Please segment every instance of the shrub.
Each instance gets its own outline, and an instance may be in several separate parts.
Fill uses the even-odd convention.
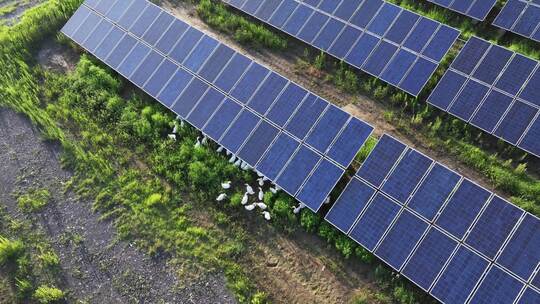
[[[63,299],[64,299],[65,295],[63,291],[54,287],[51,287],[43,285],[39,287],[38,287],[34,293],[34,297],[37,302],[40,303],[45,304],[58,302]]]
[[[16,241],[12,241],[4,237],[0,237],[0,265],[3,265],[9,262],[12,262],[16,260],[23,254],[24,250],[24,246],[22,242],[17,240]]]
[[[337,250],[341,252],[344,256],[344,257],[348,259],[354,252],[356,247],[357,247],[353,240],[350,239],[347,235],[343,234],[340,233],[337,237],[335,241],[335,246]]]
[[[60,262],[59,257],[53,251],[50,251],[40,254],[38,258],[40,259],[43,265],[43,267],[48,268],[54,268],[58,266]]]
[[[320,216],[305,208],[301,211],[300,219],[300,223],[303,228],[308,232],[312,233],[318,231],[318,228],[320,224],[321,220]]]
[[[19,196],[17,200],[19,208],[23,211],[28,212],[33,212],[41,210],[45,206],[49,203],[51,197],[50,192],[46,189],[32,189],[27,193]]]

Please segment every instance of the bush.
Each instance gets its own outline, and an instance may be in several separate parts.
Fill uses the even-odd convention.
[[[16,241],[12,241],[4,237],[0,237],[0,265],[3,265],[9,262],[12,262],[18,259],[24,252],[24,246],[22,242],[17,240]]]
[[[32,189],[27,193],[19,196],[17,200],[19,208],[23,211],[28,212],[33,212],[38,211],[48,204],[51,198],[50,192],[46,189]]]
[[[43,286],[38,287],[34,293],[34,297],[37,302],[40,303],[45,304],[58,302],[63,299],[64,299],[65,295],[63,291],[54,287],[50,287],[42,285]]]
[[[320,216],[308,209],[304,208],[301,212],[300,219],[300,223],[303,228],[308,232],[312,233],[318,231],[318,230],[321,220]]]

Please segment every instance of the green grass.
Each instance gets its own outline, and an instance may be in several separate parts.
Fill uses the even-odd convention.
[[[40,210],[48,204],[51,198],[50,192],[46,189],[31,189],[26,193],[18,196],[17,201],[19,207],[22,211],[27,212],[35,212]]]

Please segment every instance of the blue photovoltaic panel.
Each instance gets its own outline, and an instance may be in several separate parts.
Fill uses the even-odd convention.
[[[215,114],[210,120],[202,131],[214,140],[218,142],[228,127],[234,120],[240,112],[242,108],[235,102],[230,99],[226,99],[222,104]]]
[[[520,282],[516,279],[496,266],[492,266],[486,276],[482,281],[479,287],[472,297],[469,303],[496,304],[513,303],[521,290],[524,284]]]
[[[301,146],[295,155],[291,159],[278,178],[277,181],[285,191],[294,196],[300,187],[307,178],[320,159],[320,157],[313,151],[305,146]]]
[[[428,227],[428,224],[410,212],[405,210],[399,216],[395,223],[389,231],[375,252],[375,254],[395,269],[399,271],[409,255],[415,247]]]
[[[294,153],[299,145],[299,142],[295,140],[291,137],[285,133],[281,133],[277,139],[257,166],[256,169],[260,172],[266,176],[271,179],[275,179],[279,174],[286,163],[291,157]]]
[[[283,127],[304,99],[307,94],[306,90],[291,82],[290,81],[285,89],[277,99],[267,114],[266,117],[278,126]]]
[[[102,40],[105,35],[110,31],[113,26],[111,23],[105,20],[101,20],[91,33],[86,39],[85,43],[89,51],[94,51],[95,49],[99,44]]]
[[[229,62],[225,67],[220,73],[220,74],[214,82],[217,87],[224,91],[229,92],[246,70],[251,62],[248,58],[236,52],[235,54]]]
[[[373,131],[373,127],[362,121],[354,117],[352,117],[329,149],[327,153],[328,156],[344,167],[348,167],[360,149]]]
[[[385,193],[394,198],[401,203],[405,203],[431,165],[432,164],[432,160],[415,150],[409,149],[403,156],[393,171],[387,179],[382,188]]]
[[[444,303],[465,303],[469,295],[473,290],[478,281],[490,263],[478,255],[465,247],[460,246],[456,253],[452,258],[431,290],[431,294]]]
[[[314,95],[309,95],[303,102],[296,112],[292,117],[286,126],[285,129],[295,136],[301,140],[303,140],[316,122],[321,114],[325,109],[328,105],[328,103],[319,98]]]
[[[540,293],[536,291],[531,288],[527,288],[523,294],[520,298],[520,300],[516,303],[519,304],[529,304],[540,303]]]
[[[357,175],[370,183],[376,187],[380,187],[386,177],[407,147],[406,145],[387,135],[383,135],[373,150],[357,172]]]
[[[263,121],[255,130],[239,152],[238,155],[241,158],[251,166],[254,167],[277,135],[279,131],[278,129],[268,123]]]
[[[210,89],[201,99],[193,110],[188,117],[188,121],[194,126],[199,129],[203,129],[203,128],[212,115],[220,105],[222,103],[223,97],[219,92],[214,89]]]
[[[322,153],[325,153],[330,145],[341,130],[349,118],[351,116],[335,106],[331,105],[327,109],[316,124],[306,139],[306,143],[310,145]]]
[[[219,73],[228,62],[229,59],[234,55],[234,51],[230,48],[224,44],[220,44],[214,52],[208,59],[201,69],[199,71],[199,75],[208,81],[213,82]]]
[[[302,187],[297,196],[297,199],[305,203],[308,208],[309,208],[316,213],[344,173],[344,170],[327,160],[323,159]]]
[[[260,121],[260,119],[252,112],[247,110],[243,110],[237,118],[232,124],[224,135],[221,140],[222,145],[230,151],[236,153],[241,146]]]
[[[378,193],[369,204],[366,210],[349,233],[350,237],[369,250],[372,251],[375,247],[400,210],[400,206],[383,195]]]
[[[149,80],[145,84],[144,88],[151,96],[156,97],[161,90],[172,76],[178,68],[174,63],[166,59],[165,59]]]
[[[534,286],[539,289],[540,289],[540,271],[537,271],[537,272],[531,283]]]
[[[540,155],[540,140],[538,140],[540,137],[540,114],[534,121],[531,125],[528,130],[519,144],[519,147],[527,151],[536,155]]]
[[[461,178],[458,174],[439,164],[435,164],[409,202],[408,207],[416,211],[430,221],[434,219],[435,216],[449,196]]]
[[[235,86],[231,92],[232,96],[238,99],[241,103],[247,104],[248,100],[253,94],[269,73],[269,70],[262,66],[254,62],[253,62],[239,81]]]
[[[436,222],[437,225],[453,235],[458,239],[462,239],[465,234],[490,196],[492,196],[490,192],[466,179],[464,179],[458,187],[442,211]]]
[[[212,38],[208,37],[209,36],[204,36],[195,47],[191,52],[191,54],[184,60],[183,65],[191,71],[196,72],[198,71],[207,59],[210,54],[212,53],[218,44],[218,42]]]
[[[156,48],[165,54],[169,54],[172,49],[188,28],[189,26],[185,23],[177,19],[175,19],[173,23],[169,28],[163,35],[156,44]]]
[[[429,288],[435,280],[438,274],[452,254],[458,243],[453,240],[441,232],[432,228],[426,235],[403,269],[402,273],[418,285],[425,290],[429,290]]]
[[[348,233],[348,232],[357,218],[368,203],[376,191],[376,190],[365,183],[356,178],[352,178],[340,196],[326,215],[325,219],[344,233]]]
[[[198,101],[205,93],[209,88],[207,84],[200,80],[196,78],[194,78],[181,94],[176,101],[171,107],[173,111],[182,117],[186,118]]]
[[[483,21],[487,16],[491,10],[495,5],[497,1],[495,0],[427,0],[429,1],[452,10],[478,20]]]
[[[536,41],[540,41],[540,32],[538,29],[540,22],[540,2],[528,0],[508,0],[503,8],[493,23],[495,25],[501,28]]]
[[[524,218],[497,260],[498,263],[511,271],[525,280],[529,278],[540,261],[540,220],[536,217],[527,213]]]
[[[263,116],[267,112],[274,101],[277,97],[282,91],[287,84],[287,80],[279,75],[272,72],[267,78],[250,100],[249,105],[250,107]]]
[[[262,6],[259,1],[232,1],[222,0],[230,5],[299,39],[346,62],[415,96],[419,94],[443,58],[460,34],[459,30],[447,26],[382,0],[350,1],[335,1],[330,0],[318,1],[281,0],[263,1]],[[485,10],[484,6],[475,5],[470,11],[478,14]],[[385,66],[396,53],[400,54],[385,73]],[[420,62],[413,66],[414,61]]]
[[[518,221],[523,213],[523,211],[502,199],[494,195],[491,201],[483,212],[481,216],[468,236],[465,242],[490,258],[494,258]]]
[[[459,118],[476,126],[485,131],[494,135],[535,155],[540,156],[539,139],[531,140],[531,136],[524,142],[529,129],[540,109],[540,69],[537,61],[531,59],[473,36],[469,40],[460,52],[449,69],[441,79],[436,87],[428,98],[428,103],[452,114]]]

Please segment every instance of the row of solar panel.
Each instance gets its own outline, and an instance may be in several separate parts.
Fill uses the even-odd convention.
[[[501,28],[515,33],[534,40],[536,41],[540,41],[540,1],[536,0],[508,0],[503,8],[493,23],[495,25]]]
[[[432,0],[427,0],[438,5],[448,8],[457,12],[478,20],[483,21],[495,5],[497,1],[495,0]]]
[[[540,298],[540,272],[538,268],[540,260],[540,220],[516,207],[481,187],[385,134],[324,218],[422,288],[444,303],[465,303],[472,292],[471,303],[513,303],[522,290],[527,290],[521,303],[536,303],[524,301],[530,297]],[[474,291],[478,281],[480,286]]]
[[[223,0],[227,3],[317,48],[415,96],[418,95],[459,35],[459,31],[435,21],[381,0],[346,1],[320,0],[299,2],[294,0]]]
[[[271,90],[257,91],[255,87],[262,80],[249,71],[263,72],[268,70],[221,44],[221,50],[228,51],[232,57],[221,73],[213,62],[204,59],[211,53],[203,51],[210,40],[203,37],[193,52],[182,51],[186,54],[175,59],[182,59],[182,65],[161,54],[159,47],[153,48],[138,38],[152,40],[153,35],[149,31],[136,33],[142,18],[158,7],[143,0],[134,0],[132,7],[142,3],[147,7],[144,14],[134,24],[131,16],[133,26],[130,34],[83,5],[63,28],[64,33],[156,99],[272,180],[287,192],[316,211],[339,180],[359,149],[372,131],[372,127],[344,112],[291,82],[281,95],[275,93],[276,102],[265,116],[257,112],[257,107],[241,102],[248,90],[262,94],[255,100],[256,104],[271,94]],[[180,50],[189,45],[184,38],[180,38],[176,49]],[[153,39],[157,45],[172,44],[170,39]],[[215,82],[196,75],[194,70],[203,75],[214,75]],[[227,86],[232,93],[226,95],[222,90]],[[178,20],[175,25],[182,27],[186,24]],[[186,32],[194,34],[196,30],[185,28]],[[278,74],[272,74],[275,80],[282,79]],[[267,81],[271,86],[276,87],[276,81]],[[244,77],[240,77],[248,66],[250,66]],[[144,26],[153,29],[156,24]],[[341,167],[335,164],[331,159],[338,161]],[[98,10],[106,6],[94,6]],[[219,54],[216,61],[225,56]],[[280,90],[286,86],[280,83]]]
[[[429,97],[427,102],[455,116],[505,140],[535,155],[540,156],[540,72],[538,61],[526,57],[473,36],[469,40],[461,51]]]

